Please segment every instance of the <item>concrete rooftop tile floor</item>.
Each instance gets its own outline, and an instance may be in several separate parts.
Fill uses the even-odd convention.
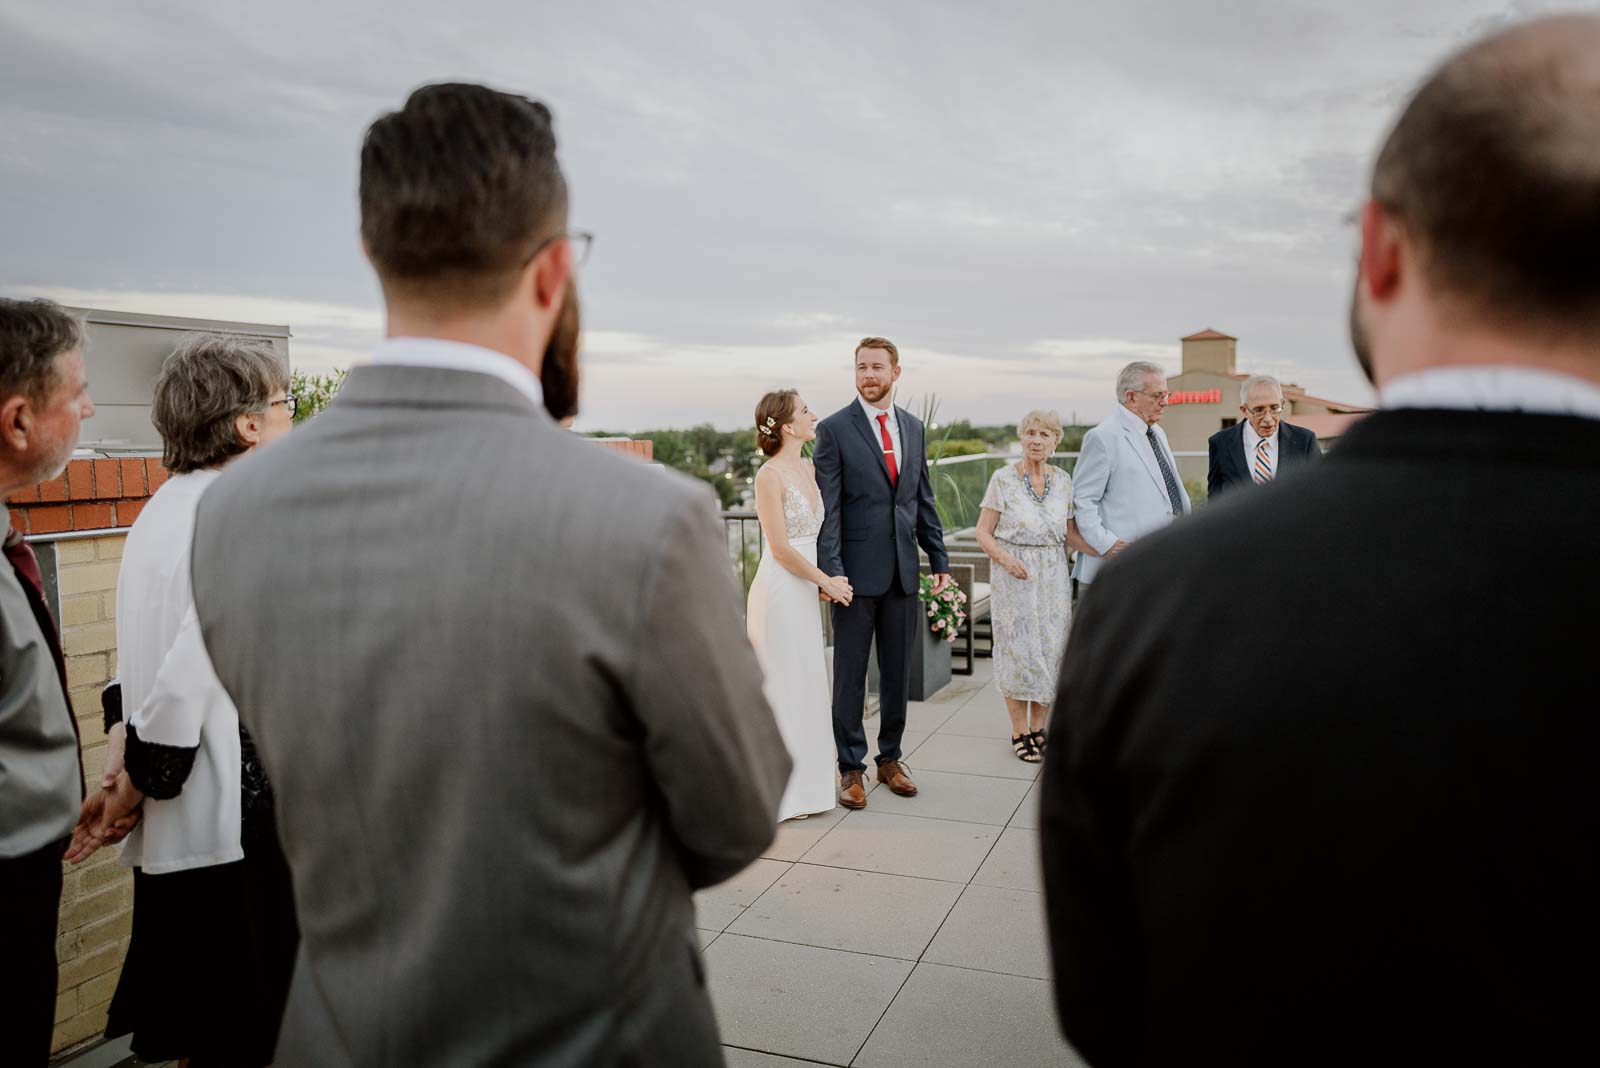
[[[768,1068],[807,1064],[881,1066],[1082,1066],[1061,1036],[1054,1016],[1037,855],[1036,767],[1012,756],[1003,701],[990,682],[990,664],[980,660],[976,676],[956,679],[931,701],[911,706],[904,750],[921,795],[907,800],[873,787],[863,812],[842,810],[783,825],[765,857],[727,883],[697,894],[697,924],[730,1068]]]
[[[990,682],[990,663],[981,661],[972,677],[958,677],[933,700],[912,705],[903,749],[921,795],[907,800],[871,785],[866,811],[834,811],[782,825],[766,855],[730,881],[696,895],[696,923],[730,1068],[780,1068],[788,1065],[1001,1067],[1083,1066],[1059,1033],[1052,1002],[1037,850],[1037,766],[1021,763],[1010,753],[1004,703]]]

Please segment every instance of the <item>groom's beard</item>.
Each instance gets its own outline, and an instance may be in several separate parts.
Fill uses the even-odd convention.
[[[857,388],[860,396],[870,404],[876,404],[889,394],[893,384],[881,386],[871,385]]]
[[[540,372],[545,407],[557,422],[573,418],[578,412],[580,374],[578,365],[580,327],[578,298],[569,280],[555,327],[548,342]]]

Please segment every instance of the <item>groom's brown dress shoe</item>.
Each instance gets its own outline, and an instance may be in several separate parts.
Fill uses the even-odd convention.
[[[842,806],[851,809],[864,809],[867,804],[866,789],[864,783],[864,772],[859,770],[843,771],[839,796],[839,801]]]
[[[887,785],[892,792],[900,796],[911,797],[918,795],[918,789],[909,777],[906,769],[900,761],[888,760],[878,764],[877,778],[879,783]]]

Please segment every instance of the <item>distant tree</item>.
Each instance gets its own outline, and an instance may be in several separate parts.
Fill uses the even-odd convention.
[[[289,391],[297,400],[293,423],[301,424],[327,407],[347,377],[347,370],[335,369],[325,374],[316,375],[297,370],[291,370]]]
[[[951,438],[943,442],[941,455],[946,458],[967,455],[980,455],[993,451],[989,442],[981,438],[973,437]]]
[[[751,480],[765,458],[758,449],[753,427],[723,432],[707,422],[688,428],[666,428],[628,432],[594,431],[589,436],[604,437],[623,436],[652,441],[655,461],[705,481],[713,487],[724,510],[743,508]],[[922,397],[921,413],[927,428],[927,458],[931,463],[940,458],[996,452],[1005,454],[1017,439],[1014,425],[976,425],[965,419],[942,423],[937,422],[938,397]],[[947,468],[934,480],[940,510],[952,510],[952,518],[967,519],[966,489],[947,476],[957,468]],[[1086,427],[1066,427],[1060,450],[1078,451]],[[982,473],[977,465],[962,475],[974,477]]]

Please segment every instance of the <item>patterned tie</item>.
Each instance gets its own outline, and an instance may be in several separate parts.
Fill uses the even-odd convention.
[[[1149,427],[1146,436],[1159,466],[1174,516],[1183,515],[1182,497],[1178,483],[1154,432],[1154,427]]]
[[[1260,439],[1255,449],[1252,477],[1256,484],[1263,484],[1272,480],[1274,476],[1267,454],[1268,443],[1267,439]]]
[[[893,443],[887,428],[888,412],[876,416],[879,424],[885,458],[892,487],[897,485],[898,471]]]
[[[18,578],[54,661],[62,688],[62,692],[75,737],[80,737],[77,720],[73,715],[67,684],[66,667],[55,624],[47,606],[41,572],[34,552],[15,528],[9,528],[3,542],[3,552]],[[82,754],[80,745],[78,756],[80,768],[80,787],[83,782]]]

